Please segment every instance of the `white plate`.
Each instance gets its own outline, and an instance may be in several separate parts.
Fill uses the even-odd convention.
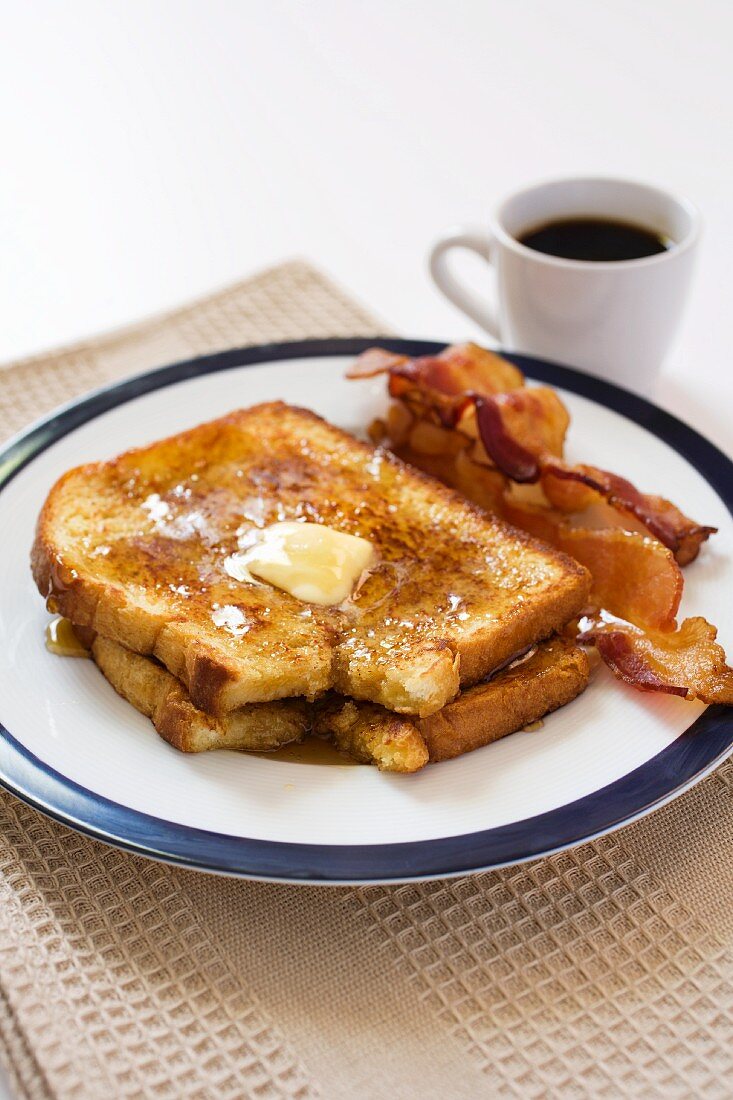
[[[144,375],[67,407],[11,444],[0,459],[0,525],[4,535],[0,641],[7,665],[0,714],[5,731],[0,766],[3,782],[22,797],[67,823],[144,853],[209,869],[252,876],[319,881],[355,881],[436,876],[526,859],[615,827],[677,793],[731,751],[733,724],[723,710],[628,690],[601,667],[583,696],[546,719],[541,732],[519,733],[471,754],[406,777],[381,774],[374,768],[309,766],[228,752],[186,756],[157,738],[150,723],[117,696],[90,661],[58,659],[44,649],[44,630],[48,617],[30,576],[28,557],[36,516],[52,483],[67,468],[140,445],[239,407],[278,397],[308,407],[356,434],[385,406],[385,379],[348,383],[343,370],[367,341],[333,341],[230,352]],[[558,386],[572,416],[567,455],[607,468],[673,499],[687,513],[720,529],[685,575],[684,614],[704,614],[719,626],[721,642],[733,649],[733,607],[720,597],[733,582],[733,520],[721,493],[731,484],[730,463],[696,434],[641,399],[563,368],[523,359],[526,372]],[[389,341],[415,354],[435,350],[436,345]],[[596,401],[571,390],[597,394]]]

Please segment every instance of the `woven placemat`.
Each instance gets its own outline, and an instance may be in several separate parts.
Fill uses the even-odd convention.
[[[534,864],[454,880],[396,887],[322,888],[239,882],[166,867],[111,849],[53,823],[4,792],[0,793],[0,1051],[19,1097],[104,1098],[411,1097],[731,1097],[733,1085],[733,763],[728,763],[678,801],[619,833]],[[312,267],[290,262],[175,313],[113,335],[0,369],[0,430],[6,435],[62,400],[115,377],[218,348],[279,339],[375,333],[375,321]]]

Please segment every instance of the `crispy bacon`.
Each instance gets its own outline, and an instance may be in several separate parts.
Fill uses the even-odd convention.
[[[647,630],[643,631],[629,623],[603,616],[581,621],[580,643],[596,645],[602,658],[618,678],[640,690],[669,693],[689,700],[698,699],[705,703],[733,705],[733,670],[726,663],[724,650],[716,641],[717,630],[702,617],[687,618],[676,631],[668,632]]]
[[[518,503],[505,496],[501,513],[507,520],[563,551],[590,570],[593,580],[590,605],[597,610],[603,608],[615,615],[641,626],[668,630],[674,627],[683,587],[682,573],[671,552],[657,541],[647,536],[617,528],[599,528],[571,527],[563,513],[548,508]]]
[[[554,391],[545,386],[506,394],[475,398],[477,424],[481,440],[487,453],[506,475],[517,482],[535,482],[539,480],[545,455],[562,455],[569,417],[564,405]]]
[[[553,394],[552,390],[538,389],[520,393],[482,398],[477,401],[477,421],[483,446],[499,468],[515,482],[535,482],[540,480],[550,503],[566,511],[581,511],[591,503],[593,494],[600,496],[615,510],[633,516],[652,535],[673,552],[679,564],[687,564],[697,556],[700,546],[717,528],[698,524],[686,517],[675,505],[661,497],[641,493],[631,482],[617,475],[586,465],[570,465],[560,459],[561,450],[551,451],[550,446],[564,437],[557,409],[546,398],[533,407],[530,400],[536,394]],[[556,403],[565,411],[558,398]]]
[[[525,383],[524,375],[516,366],[497,354],[472,343],[449,346],[424,367],[424,374],[420,376],[422,382],[445,393],[456,395],[471,392],[484,395],[504,393],[521,389]]]
[[[435,389],[428,389],[417,383],[408,374],[393,370],[389,375],[388,390],[390,397],[406,404],[414,418],[430,420],[452,430],[458,425],[465,410],[473,406],[474,400],[473,396],[464,394],[454,395],[446,394]]]
[[[675,505],[661,497],[641,493],[631,482],[617,475],[586,465],[570,466],[563,462],[548,460],[543,463],[543,487],[551,503],[566,509],[572,504],[572,495],[565,490],[562,496],[562,505],[553,494],[553,481],[578,483],[581,491],[572,510],[586,506],[588,502],[586,490],[590,489],[601,496],[614,508],[631,514],[656,538],[673,552],[679,564],[687,564],[697,556],[701,543],[718,529],[697,524],[685,516]]]
[[[448,396],[461,396],[467,393],[490,394],[507,392],[524,386],[524,377],[521,371],[505,359],[488,350],[471,343],[449,346],[435,356],[426,356],[413,359],[378,348],[369,349],[361,354],[347,373],[348,378],[369,378],[385,372],[396,373],[426,389]]]
[[[374,347],[362,352],[346,372],[346,377],[353,380],[374,377],[392,370],[411,362],[406,356],[390,352],[385,349]]]
[[[540,474],[540,460],[533,451],[519,441],[506,427],[501,408],[495,400],[480,401],[476,405],[476,418],[481,441],[487,453],[494,463],[506,476],[519,483],[532,483],[538,481]]]
[[[574,513],[581,512],[597,503],[599,499],[598,492],[579,481],[559,477],[548,467],[544,467],[541,472],[540,477],[541,486],[545,497],[553,507],[567,513]]]

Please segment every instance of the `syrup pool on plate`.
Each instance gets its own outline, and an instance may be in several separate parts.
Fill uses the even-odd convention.
[[[51,620],[46,627],[45,636],[45,644],[48,651],[56,655],[66,657],[80,657],[85,658],[89,657],[89,651],[82,644],[77,637],[72,624],[67,618],[59,616]]]

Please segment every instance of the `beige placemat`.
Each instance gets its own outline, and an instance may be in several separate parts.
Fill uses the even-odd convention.
[[[679,801],[615,835],[533,864],[456,880],[398,887],[318,888],[238,882],[165,867],[103,846],[54,824],[4,792],[0,794],[0,1047],[18,1097],[114,1100],[118,1098],[353,1097],[367,1098],[584,1097],[730,1097],[733,1093],[733,763],[728,763]],[[0,370],[0,431],[7,435],[54,404],[110,378],[224,346],[297,337],[374,333],[375,321],[310,266],[291,262],[171,315],[102,339]]]

